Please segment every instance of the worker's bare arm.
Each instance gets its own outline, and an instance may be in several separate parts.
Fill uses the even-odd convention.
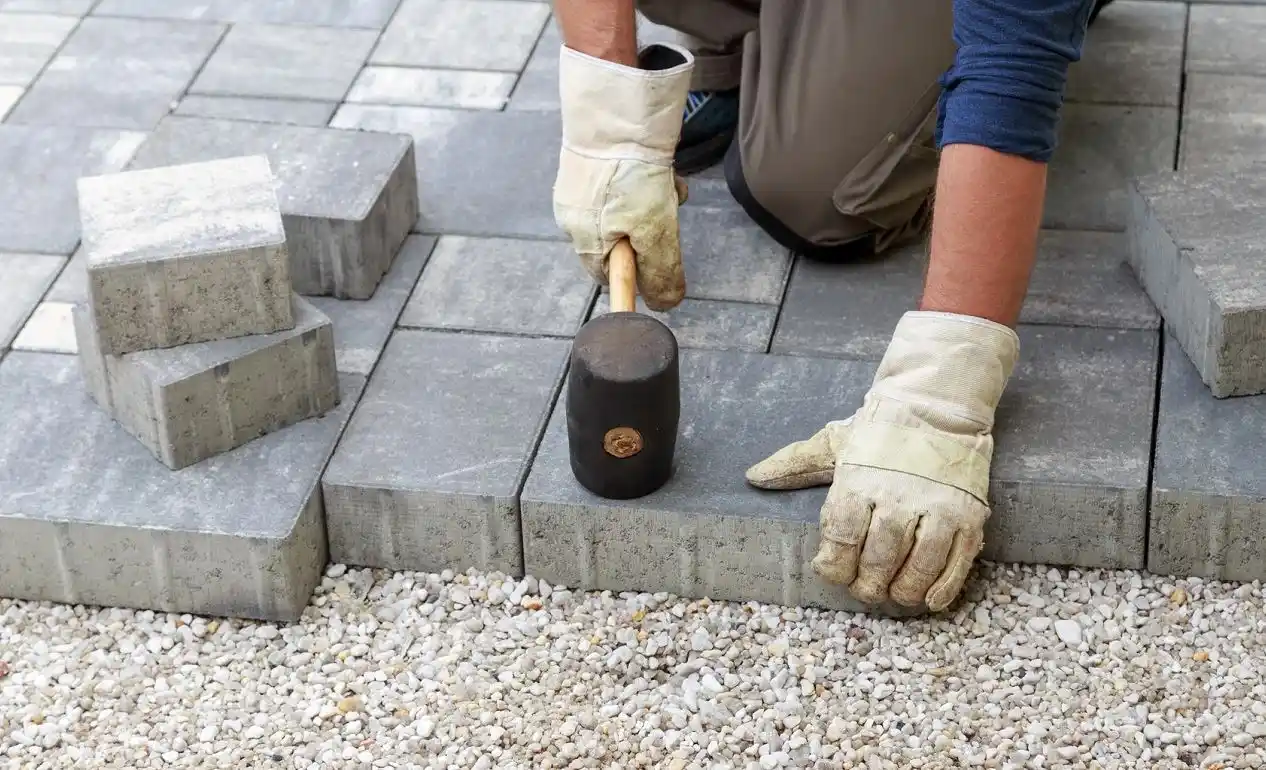
[[[637,66],[637,53],[635,0],[554,0],[554,7],[565,45],[573,50],[598,58],[628,66]]]

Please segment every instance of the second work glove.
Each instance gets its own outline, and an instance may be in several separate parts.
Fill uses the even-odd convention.
[[[627,236],[636,255],[638,290],[650,310],[668,310],[682,302],[686,290],[681,257],[677,208],[685,198],[685,185],[674,174],[673,157],[680,135],[694,61],[691,53],[677,46],[655,44],[641,51],[639,67],[629,67],[583,54],[565,46],[561,48],[559,81],[563,136],[553,200],[556,222],[567,234],[587,272],[599,283],[608,284],[607,258],[615,243]]]
[[[995,410],[1013,370],[1019,351],[1019,340],[1012,329],[980,318],[936,312],[909,312],[902,317],[860,409],[845,420],[829,423],[810,439],[790,444],[747,471],[748,481],[765,489],[794,489],[831,484],[820,515],[820,548],[812,563],[816,572],[829,582],[847,585],[857,599],[873,605],[890,599],[905,606],[925,605],[932,611],[944,610],[958,595],[983,544],[983,528],[990,514],[988,499]]]

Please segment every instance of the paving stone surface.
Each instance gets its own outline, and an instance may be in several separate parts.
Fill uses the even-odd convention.
[[[335,27],[354,27],[380,29],[386,25],[400,0],[101,0],[93,11],[93,15],[105,15],[214,21],[229,23],[267,23]]]
[[[180,97],[224,34],[224,25],[179,21],[99,18],[90,17],[83,20],[7,119],[8,123],[150,130]]]
[[[31,352],[73,354],[78,351],[73,326],[73,304],[56,301],[44,301],[37,306],[12,342],[12,349]]]
[[[347,102],[498,110],[504,107],[517,79],[515,74],[502,72],[468,71],[369,66],[361,71],[346,98]]]
[[[549,4],[512,0],[404,0],[383,34],[370,60],[370,64],[397,66],[495,70],[517,72],[523,68],[550,14]]]
[[[557,111],[561,110],[558,87],[559,57],[562,38],[557,24],[553,21],[547,23],[516,85],[506,108],[513,111]]]
[[[1070,67],[1065,97],[1071,101],[1119,104],[1178,106],[1181,86],[1184,38],[1187,22],[1187,6],[1180,2],[1157,2],[1153,0],[1115,0],[1101,14],[1088,31],[1081,61]]]
[[[567,244],[547,241],[441,236],[427,266],[399,321],[402,326],[532,335],[573,336],[590,310],[596,290],[593,282],[583,270]]]
[[[1190,169],[1205,165],[1234,167],[1266,157],[1266,92],[1262,77],[1213,74],[1195,72],[1188,74],[1183,115],[1183,134],[1180,150],[1180,169]]]
[[[76,186],[78,177],[119,171],[126,165],[145,138],[142,132],[0,125],[0,167],[4,173],[5,183],[0,185],[0,251],[70,255],[79,242],[79,217]]]
[[[96,327],[86,305],[75,305],[74,325],[83,377],[94,400],[166,465],[176,471],[227,451],[295,423],[326,414],[339,400],[333,328],[329,319],[297,295],[293,295],[295,326],[283,331],[113,356],[101,352]]]
[[[1066,104],[1062,111],[1059,147],[1049,166],[1047,200],[1043,222],[1045,228],[1124,231],[1128,220],[1127,179],[1136,175],[1171,170],[1174,166],[1178,126],[1178,109],[1169,107]]]
[[[377,288],[372,298],[365,300],[338,299],[331,297],[310,297],[307,301],[332,320],[338,371],[368,376],[371,373],[433,249],[435,239],[430,236],[413,235],[406,240],[391,268]]]
[[[1131,264],[1171,330],[1215,397],[1254,395],[1266,392],[1266,162],[1233,169],[1209,167],[1202,171],[1144,177],[1134,183],[1130,247]]]
[[[191,93],[200,94],[322,100],[336,101],[343,98],[363,65],[378,36],[375,31],[367,30],[240,23],[232,27],[189,89]]]
[[[25,92],[25,89],[17,86],[0,86],[0,121],[1,123],[8,114],[17,103]]]
[[[650,311],[639,296],[636,301],[638,312],[647,313],[664,323],[674,334],[680,347],[731,350],[762,353],[768,349],[778,311],[776,306],[752,303],[686,299],[677,307],[665,312]],[[600,296],[590,317],[594,317],[609,312],[609,295],[604,293]]]
[[[267,334],[293,327],[289,258],[274,176],[264,155],[257,155],[82,178],[78,182],[83,245],[88,276],[88,300],[102,353],[115,355],[252,334]]]
[[[836,266],[799,258],[796,263],[770,350],[775,353],[842,357],[878,360],[882,358],[898,320],[905,311],[915,309],[922,292],[927,260],[926,248],[920,243],[870,261]],[[1125,233],[1043,230],[1039,240],[1039,253],[1020,321],[1033,324],[1133,329],[1159,329],[1160,316],[1128,266],[1128,242]]]
[[[331,127],[409,134],[414,138],[421,212],[415,228],[418,232],[480,236],[558,239],[563,238],[553,216],[552,188],[556,175],[561,132],[559,116],[553,113],[520,113],[344,104],[331,120]]]
[[[338,562],[395,569],[443,570],[475,567],[523,575],[518,497],[542,428],[561,379],[571,345],[565,340],[403,330],[395,332],[323,479],[331,558]]]
[[[1266,51],[1262,44],[1266,31],[1266,6],[1219,5],[1194,6],[1191,10],[1187,50],[1187,71],[1247,75],[1266,75]]]
[[[0,0],[0,10],[18,12],[34,12],[74,16],[81,17],[89,12],[96,0]]]
[[[1218,580],[1251,581],[1266,579],[1266,538],[1262,529],[1266,518],[1266,474],[1261,459],[1266,449],[1266,395],[1221,400],[1210,396],[1199,374],[1174,337],[1166,333],[1157,428],[1151,506],[1148,569],[1159,574],[1202,576]]]
[[[31,85],[78,23],[77,18],[54,15],[22,13],[9,13],[0,11],[0,85],[27,87]]]
[[[137,154],[131,167],[138,169],[264,153],[278,180],[278,192],[291,260],[291,280],[295,291],[304,295],[327,295],[356,299],[368,298],[390,265],[418,215],[418,179],[414,172],[414,151],[408,136],[173,116],[165,118]]]
[[[4,277],[0,285],[0,353],[7,349],[28,318],[65,264],[65,259],[48,255],[12,254],[0,253],[0,276]]]
[[[360,377],[343,378],[344,402],[324,419],[305,421],[177,473],[166,469],[88,398],[74,357],[12,352],[0,365],[0,595],[35,600],[143,608],[171,612],[288,621],[300,616],[327,563],[319,477],[363,385]]]
[[[226,97],[191,94],[184,97],[172,112],[177,115],[306,126],[326,126],[338,106],[336,102],[242,97]]]

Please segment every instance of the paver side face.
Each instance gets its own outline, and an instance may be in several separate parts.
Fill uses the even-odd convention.
[[[175,470],[197,463],[297,422],[322,415],[339,404],[339,396],[332,326],[327,318],[296,295],[294,311],[297,323],[292,329],[269,335],[256,335],[117,356],[102,356],[96,345],[97,338],[85,306],[76,306],[76,334],[88,379],[94,398],[161,461]]]
[[[308,420],[176,473],[159,463],[88,397],[72,356],[12,353],[0,365],[0,595],[29,599],[292,621],[301,614],[327,562],[322,527],[318,477],[354,405],[364,380],[349,376],[340,384],[345,399],[323,420]]]
[[[1261,524],[1266,520],[1266,467],[1261,460],[1266,450],[1266,396],[1218,399],[1210,395],[1198,372],[1172,335],[1166,335],[1156,440],[1150,528],[1148,569],[1161,574],[1196,575],[1225,580],[1246,581],[1266,579],[1266,541]]]
[[[1250,395],[1266,392],[1266,259],[1262,241],[1266,234],[1266,164],[1258,163],[1235,169],[1213,169],[1145,177],[1135,183],[1132,236],[1132,263],[1184,349],[1215,397]]]
[[[522,563],[517,499],[526,469],[558,386],[570,347],[568,341],[402,330],[392,336],[354,419],[323,478],[331,553],[336,561],[395,569],[491,569],[521,575]]]
[[[291,281],[295,292],[307,295],[328,295],[361,299],[371,296],[418,215],[418,184],[411,138],[404,135],[173,116],[166,118],[138,152],[131,168],[140,169],[255,154],[266,155],[277,179],[277,193],[286,230],[291,261]]]
[[[90,302],[104,354],[117,354],[252,334],[265,334],[292,327],[289,262],[284,228],[276,196],[276,183],[265,157],[255,156],[85,178],[79,181],[79,202]]]

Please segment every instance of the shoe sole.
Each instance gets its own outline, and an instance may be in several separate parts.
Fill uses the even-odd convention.
[[[675,154],[674,168],[679,174],[688,175],[700,172],[718,164],[724,157],[733,140],[735,131],[729,130],[687,147],[679,148]]]

